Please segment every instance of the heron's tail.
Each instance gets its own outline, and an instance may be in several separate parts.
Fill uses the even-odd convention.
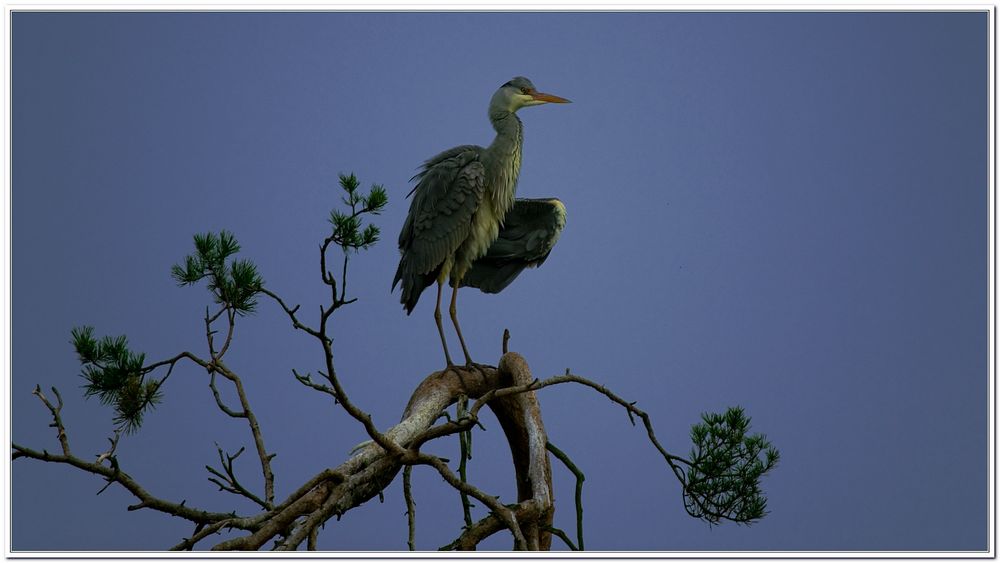
[[[412,311],[416,305],[422,292],[436,280],[438,272],[434,271],[424,274],[420,274],[409,271],[404,265],[405,260],[401,260],[393,280],[391,292],[393,291],[398,283],[402,282],[402,294],[400,300],[408,316]]]

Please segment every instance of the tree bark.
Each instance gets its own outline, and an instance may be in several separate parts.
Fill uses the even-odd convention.
[[[552,536],[546,529],[551,525],[554,512],[550,465],[546,447],[546,438],[539,405],[533,390],[492,398],[488,395],[502,389],[530,384],[533,380],[526,361],[518,353],[506,353],[497,366],[454,367],[432,373],[421,382],[413,393],[398,424],[384,433],[385,437],[408,451],[402,456],[392,454],[371,442],[338,467],[317,476],[311,487],[301,489],[277,506],[261,528],[249,535],[225,541],[215,546],[214,550],[258,550],[271,539],[297,525],[299,530],[291,535],[278,549],[295,549],[314,527],[375,497],[391,483],[404,465],[419,463],[417,448],[429,439],[459,432],[462,427],[453,423],[433,427],[440,413],[463,395],[477,400],[487,396],[486,403],[497,416],[510,446],[518,493],[518,505],[510,508],[524,535],[528,550],[549,550]],[[494,513],[464,532],[454,546],[459,549],[473,549],[478,542],[508,526],[500,516]],[[304,516],[305,520],[297,524],[297,520]]]

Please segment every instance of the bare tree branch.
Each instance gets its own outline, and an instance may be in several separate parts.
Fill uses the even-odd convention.
[[[251,431],[260,462],[264,479],[265,493],[265,501],[268,508],[274,504],[274,477],[271,465],[271,460],[275,454],[268,454],[263,439],[262,433],[256,417],[250,406],[241,378],[227,367],[221,360],[217,360],[212,363],[212,368],[234,384],[243,412],[241,417],[246,419]]]
[[[71,456],[67,433],[61,418],[61,411],[64,405],[60,394],[54,386],[51,388],[57,400],[57,405],[54,406],[48,399],[41,390],[39,385],[37,385],[32,393],[38,397],[50,412],[53,418],[53,422],[48,426],[56,428],[59,441],[64,455]]]
[[[335,392],[331,387],[313,382],[309,373],[304,376],[300,375],[294,368],[292,371],[295,378],[302,384],[320,392],[330,395],[336,403],[337,399]]]
[[[546,445],[547,449],[569,469],[574,475],[576,479],[575,496],[577,531],[577,546],[573,546],[566,538],[563,538],[572,549],[584,551],[583,518],[582,491],[585,479],[585,475],[572,461],[569,456],[549,441]]]
[[[370,416],[348,400],[333,370],[331,340],[326,337],[326,322],[323,318],[318,332],[327,360],[329,391],[353,417],[363,423],[373,439],[338,467],[320,472],[276,506],[271,495],[263,500],[238,483],[232,464],[244,450],[230,456],[218,448],[222,469],[209,468],[220,488],[247,497],[265,510],[254,516],[206,512],[153,497],[117,466],[113,446],[99,461],[112,460],[112,467],[87,462],[68,454],[68,439],[64,440],[64,455],[55,455],[12,444],[14,458],[24,457],[71,465],[121,484],[140,500],[128,509],[150,508],[190,520],[197,525],[192,536],[175,545],[173,549],[191,549],[199,542],[226,528],[245,530],[249,534],[220,542],[213,549],[259,549],[276,538],[275,550],[295,550],[305,541],[307,549],[315,549],[319,528],[329,520],[377,496],[403,469],[409,533],[408,546],[414,548],[415,505],[409,483],[413,464],[433,466],[447,483],[460,492],[477,499],[491,511],[490,515],[467,526],[458,538],[443,549],[474,549],[484,539],[507,528],[514,537],[516,549],[549,549],[552,534],[565,540],[572,549],[583,548],[581,492],[582,473],[546,439],[535,391],[554,385],[573,382],[593,388],[624,408],[634,424],[636,415],[642,419],[650,440],[668,463],[683,478],[682,464],[691,463],[666,452],[656,438],[648,415],[601,385],[569,373],[543,380],[533,379],[523,358],[513,352],[502,357],[498,367],[451,368],[431,374],[418,385],[404,411],[401,422],[383,433],[375,429]],[[518,488],[518,502],[505,505],[498,498],[470,484],[464,476],[453,473],[444,460],[418,451],[429,440],[466,431],[478,424],[478,412],[485,405],[495,412],[510,444]],[[577,476],[577,546],[552,526],[553,500],[548,451],[560,458]],[[218,360],[207,362],[185,351],[172,359],[146,367],[172,365],[185,357],[233,382],[248,418],[252,415],[240,378]],[[473,406],[453,420],[434,425],[448,406],[464,397],[476,399]],[[63,441],[66,432],[58,415],[63,402],[54,405],[38,390],[39,397],[52,414]],[[264,449],[258,425],[251,425],[263,467],[269,467],[270,457]]]
[[[403,470],[403,484],[404,500],[407,508],[406,511],[408,527],[408,538],[407,543],[409,551],[415,551],[415,502],[412,495],[411,481],[412,465],[408,465]]]
[[[221,520],[208,525],[199,524],[194,534],[189,538],[185,538],[179,543],[169,549],[171,551],[190,551],[197,543],[210,535],[218,533],[223,528],[230,524],[230,520]]]
[[[378,495],[404,465],[421,464],[434,466],[449,483],[460,488],[503,516],[502,523],[518,529],[517,523],[510,515],[510,510],[493,497],[469,485],[463,485],[439,458],[403,449],[431,425],[445,408],[463,394],[476,397],[502,384],[503,379],[495,368],[482,367],[474,369],[452,369],[431,374],[415,390],[404,412],[402,421],[383,434],[384,439],[392,441],[394,452],[373,443],[361,448],[348,460],[326,475],[317,476],[269,513],[267,521],[250,535],[231,539],[217,545],[212,549],[258,549],[302,516],[308,517],[277,549],[292,550],[306,540],[310,529]],[[528,543],[524,541],[520,544],[524,549]]]
[[[23,457],[49,462],[67,464],[120,484],[141,502],[130,506],[129,510],[148,508],[186,519],[196,523],[208,524],[228,519],[234,528],[254,530],[263,519],[261,515],[251,517],[237,516],[233,513],[224,513],[210,512],[189,507],[183,502],[178,504],[160,499],[149,493],[124,471],[95,463],[88,462],[72,455],[54,455],[45,451],[39,452],[12,442],[12,448]]]
[[[209,385],[212,391],[216,403],[220,410],[232,418],[247,418],[247,415],[245,411],[235,411],[225,405],[221,398],[221,396],[215,382],[216,378],[216,373],[214,370],[210,372],[210,380]]]
[[[445,463],[436,457],[425,454],[419,454],[413,457],[413,462],[434,467],[451,486],[475,498],[491,509],[498,518],[513,534],[515,550],[524,551],[529,549],[529,545],[513,510],[499,502],[496,497],[489,495],[468,483],[462,481],[452,473]]]
[[[312,529],[309,533],[307,543],[307,551],[317,551],[317,544],[319,529],[318,527]]]
[[[208,480],[218,486],[220,490],[243,496],[259,505],[262,508],[266,510],[273,508],[273,505],[261,499],[243,486],[236,477],[233,467],[233,462],[246,450],[243,446],[233,455],[225,454],[221,448],[216,444],[218,454],[221,466],[225,472],[225,474],[208,465],[205,466],[206,470],[219,479],[209,477]]]
[[[210,384],[217,406],[230,417],[246,419],[251,432],[261,465],[265,490],[265,500],[263,506],[268,508],[274,505],[274,477],[270,462],[274,455],[267,453],[259,424],[251,408],[240,377],[223,363],[222,358],[228,349],[232,340],[235,323],[235,309],[227,303],[219,312],[210,316],[207,307],[204,319],[207,341],[212,361],[204,366],[211,376]],[[222,401],[215,383],[216,372],[234,384],[243,411],[236,411],[226,406]],[[222,348],[216,353],[214,346],[214,333],[211,326],[222,314],[226,312],[227,324],[227,336]]]
[[[462,482],[468,482],[467,471],[467,462],[471,457],[471,430],[464,430],[459,433],[460,450],[459,475]],[[471,526],[473,522],[471,515],[471,510],[472,506],[468,498],[467,493],[460,491],[460,500],[462,505],[464,521],[466,526]],[[456,417],[460,420],[465,417],[468,406],[468,396],[462,395],[457,402],[456,411]]]
[[[305,332],[319,339],[321,336],[317,331],[306,325],[300,322],[296,314],[299,308],[298,304],[293,308],[289,308],[283,300],[276,294],[265,288],[261,288],[260,292],[276,301],[290,319],[294,328]]]
[[[564,531],[558,528],[549,526],[544,529],[549,532],[558,537],[573,551],[580,551],[581,549],[573,543]]]
[[[458,538],[449,544],[440,548],[439,551],[468,551],[475,550],[477,545],[492,535],[505,529],[505,524],[496,513],[492,513],[464,530]],[[514,517],[519,521],[526,521],[537,520],[543,513],[543,509],[535,500],[527,500],[511,507]]]
[[[73,456],[61,415],[63,400],[54,387],[55,405],[36,386],[34,393],[51,413],[63,455],[40,452],[12,443],[12,459],[27,458],[70,465],[106,479],[107,487],[118,482],[139,500],[127,510],[149,508],[194,522],[194,533],[171,548],[188,551],[203,540],[226,529],[243,530],[247,534],[218,542],[212,549],[258,550],[269,544],[276,551],[295,551],[305,542],[307,550],[316,550],[319,531],[328,521],[373,498],[379,497],[402,469],[410,551],[415,550],[415,508],[411,480],[413,465],[430,465],[461,497],[465,526],[457,539],[443,549],[473,550],[492,534],[508,529],[518,550],[549,550],[554,534],[574,550],[584,549],[582,493],[584,475],[563,452],[548,441],[535,391],[558,384],[574,383],[590,387],[624,408],[633,426],[640,417],[649,438],[688,493],[688,476],[701,487],[698,491],[720,514],[698,503],[700,513],[723,519],[736,503],[718,483],[756,471],[762,473],[778,459],[768,444],[766,469],[757,456],[767,444],[762,436],[752,436],[737,447],[716,436],[720,422],[705,417],[711,433],[696,441],[698,447],[743,461],[745,465],[721,462],[722,470],[697,472],[700,457],[693,462],[668,453],[656,437],[648,414],[597,383],[569,373],[543,380],[533,378],[523,357],[508,351],[510,332],[504,329],[499,366],[452,367],[427,376],[413,392],[399,423],[382,433],[369,412],[351,401],[334,366],[330,319],[336,310],[357,300],[345,297],[350,251],[365,248],[378,238],[377,227],[358,233],[358,215],[381,210],[386,196],[380,186],[367,196],[356,194],[356,177],[341,176],[351,214],[331,213],[334,232],[319,245],[322,282],[330,287],[329,306],[320,306],[318,328],[307,326],[298,319],[299,306],[290,307],[276,294],[259,286],[263,283],[250,261],[234,261],[231,282],[215,279],[229,270],[222,259],[239,249],[231,234],[195,237],[201,258],[188,258],[186,269],[175,265],[174,276],[186,285],[204,278],[206,263],[214,280],[210,287],[222,307],[212,315],[207,307],[204,319],[209,361],[185,351],[167,360],[129,369],[143,375],[167,365],[167,375],[144,390],[155,395],[181,359],[189,359],[207,371],[215,403],[226,416],[247,420],[265,481],[263,498],[250,491],[235,477],[234,462],[247,448],[230,455],[217,445],[220,467],[207,466],[210,481],[224,491],[249,499],[263,510],[254,516],[209,512],[154,497],[121,469],[115,455],[119,434],[109,439],[111,446],[92,463]],[[274,476],[258,420],[252,410],[241,377],[222,362],[234,339],[236,315],[253,311],[258,292],[268,296],[282,308],[294,327],[319,340],[324,355],[323,384],[292,370],[297,381],[329,396],[365,429],[371,441],[356,450],[338,467],[321,471],[276,505]],[[507,503],[470,483],[467,462],[471,457],[472,428],[479,424],[479,411],[487,405],[499,421],[510,448],[517,486],[517,502]],[[549,452],[563,462],[576,477],[577,544],[553,524],[554,496]],[[458,433],[461,457],[456,474],[444,459],[419,451],[428,441]],[[232,382],[241,407],[229,408],[216,386],[216,374]],[[327,253],[334,244],[344,250],[340,280],[327,268]],[[473,522],[469,497],[475,498],[491,511],[484,519]],[[88,328],[74,333],[78,350],[95,347]],[[212,327],[224,314],[227,325],[221,347],[216,347],[217,330]],[[755,495],[748,509],[740,508],[740,515],[764,509],[754,480]],[[730,426],[744,431],[749,423],[738,411]],[[456,419],[450,420],[446,409],[457,401]],[[205,248],[217,245],[216,256]],[[107,369],[94,358],[92,363],[100,369]],[[691,502],[702,503],[696,494]],[[442,415],[448,420],[436,425]]]

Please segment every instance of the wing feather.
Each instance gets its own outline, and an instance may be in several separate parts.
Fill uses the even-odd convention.
[[[461,146],[444,152],[428,160],[423,171],[416,176],[419,180],[412,193],[413,197],[408,215],[399,236],[399,246],[402,256],[393,283],[403,282],[402,301],[409,311],[413,309],[420,294],[433,280],[442,265],[469,235],[472,218],[482,199],[485,188],[485,170],[479,158],[481,147]]]
[[[505,218],[497,240],[488,249],[486,255],[476,261],[463,279],[463,286],[476,287],[487,293],[497,293],[509,285],[525,268],[540,266],[547,258],[560,236],[566,221],[566,208],[557,198],[544,199],[517,199]]]

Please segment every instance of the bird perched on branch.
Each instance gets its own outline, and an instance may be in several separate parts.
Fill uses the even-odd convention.
[[[442,288],[447,280],[453,288],[449,312],[464,353],[467,366],[473,363],[460,329],[456,314],[457,291],[475,262],[484,256],[497,239],[506,216],[515,204],[515,190],[520,169],[524,127],[515,113],[522,108],[549,103],[569,103],[567,99],[537,91],[531,81],[523,77],[516,77],[500,87],[492,97],[489,106],[489,118],[497,135],[490,146],[463,145],[445,151],[426,161],[421,172],[416,175],[417,185],[410,193],[413,197],[409,211],[399,236],[401,259],[391,287],[402,284],[401,302],[408,314],[412,312],[423,290],[436,281],[438,285],[434,316],[448,365],[454,365],[449,354],[442,325],[440,308]],[[502,289],[518,274],[505,271],[506,280],[489,281],[489,268],[484,265],[475,287]]]

